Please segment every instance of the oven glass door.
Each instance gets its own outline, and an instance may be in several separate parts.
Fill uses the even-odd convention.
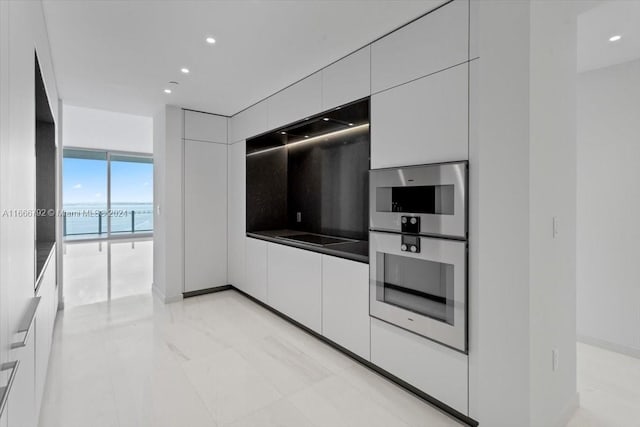
[[[373,316],[466,353],[467,348],[466,319],[466,242],[404,235],[371,232],[371,269],[370,314]]]
[[[402,217],[414,217],[419,220],[417,229],[408,232],[430,235],[446,236],[466,239],[466,206],[467,162],[453,163],[375,170],[370,171],[370,194],[371,206],[370,227],[375,230],[383,230],[402,232]]]

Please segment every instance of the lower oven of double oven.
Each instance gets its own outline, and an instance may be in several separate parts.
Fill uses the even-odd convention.
[[[370,312],[372,316],[435,341],[462,352],[467,352],[467,242],[459,240],[443,239],[414,235],[408,235],[371,231],[370,239]]]

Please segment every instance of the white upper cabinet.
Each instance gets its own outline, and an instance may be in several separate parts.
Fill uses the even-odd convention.
[[[283,245],[268,243],[268,266],[267,271],[268,277],[267,286],[268,304],[300,323],[319,333],[322,331],[322,261],[320,254]]]
[[[234,116],[230,120],[230,131],[229,142],[232,143],[238,142],[260,134],[268,130],[269,128],[267,117],[267,103],[266,100],[258,103]]]
[[[458,66],[391,89],[372,96],[371,105],[371,166],[374,170],[379,168],[464,160],[468,160],[468,62]]]
[[[267,99],[268,117],[268,129],[274,129],[299,120],[322,111],[322,90],[321,71],[316,73],[290,86]]]
[[[222,143],[227,143],[227,125],[228,117],[186,110],[184,112],[184,139],[188,139],[192,140]]]
[[[367,46],[338,61],[322,70],[322,110],[326,110],[332,108],[369,96],[371,88],[370,85],[371,79],[370,46]]]
[[[371,50],[371,78],[372,94],[452,66],[468,60],[469,16],[469,0],[456,0],[428,14],[414,22],[373,43]]]

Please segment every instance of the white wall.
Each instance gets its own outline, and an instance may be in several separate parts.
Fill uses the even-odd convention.
[[[640,217],[640,120],[640,60],[578,74],[577,128],[578,132],[578,233],[577,237],[578,317],[578,333],[581,339],[610,347],[616,350],[640,356],[640,265],[639,261]]]
[[[472,1],[471,25],[472,57],[479,56],[471,65],[470,154],[470,187],[469,330],[469,404],[470,416],[484,425],[494,427],[529,426],[529,201],[529,127],[529,2]]]
[[[144,116],[140,116],[63,104],[64,121],[63,126],[63,142],[65,146],[145,153],[153,153],[153,118]]]
[[[576,177],[575,73],[577,58],[577,2],[549,2],[531,1],[530,70],[530,119],[529,164],[530,184],[529,205],[530,337],[530,425],[536,427],[550,427],[566,425],[577,406],[575,325],[576,311],[575,259]],[[555,348],[558,352],[558,367],[553,371],[552,352]],[[553,233],[553,217],[557,222],[557,235]]]
[[[34,86],[35,74],[34,48],[37,52],[54,118],[59,126],[58,96],[41,1],[13,2],[1,1],[0,6],[0,211],[7,209],[22,209],[29,210],[35,208],[35,119]],[[9,351],[8,346],[27,307],[34,296],[34,218],[30,216],[19,218],[0,215],[0,362],[23,358],[23,374],[17,377],[7,411],[18,416],[30,403],[16,394],[17,387],[26,390],[34,384],[17,384],[29,379],[27,370],[34,362],[26,360],[27,354]],[[11,425],[27,425],[28,420],[16,419]],[[8,421],[2,418],[0,426]]]
[[[471,66],[470,157],[470,415],[483,425],[551,427],[564,425],[577,404],[575,372],[575,103],[576,10],[571,2],[503,1],[472,1],[472,57],[478,56]],[[561,351],[560,370],[552,371],[551,352],[554,347]],[[562,226],[556,240],[551,237],[552,216],[557,216]]]
[[[182,169],[183,159],[182,139],[183,133],[183,112],[179,107],[167,106],[161,109],[153,118],[154,184],[154,203],[155,207],[154,230],[154,268],[153,291],[163,302],[171,302],[181,299],[184,286],[183,262],[184,258],[183,219],[183,173]]]

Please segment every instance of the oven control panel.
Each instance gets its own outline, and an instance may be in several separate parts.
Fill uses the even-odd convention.
[[[420,217],[408,216],[401,216],[401,233],[407,233],[420,234]]]
[[[401,249],[403,252],[420,253],[420,237],[411,235],[401,235]]]

